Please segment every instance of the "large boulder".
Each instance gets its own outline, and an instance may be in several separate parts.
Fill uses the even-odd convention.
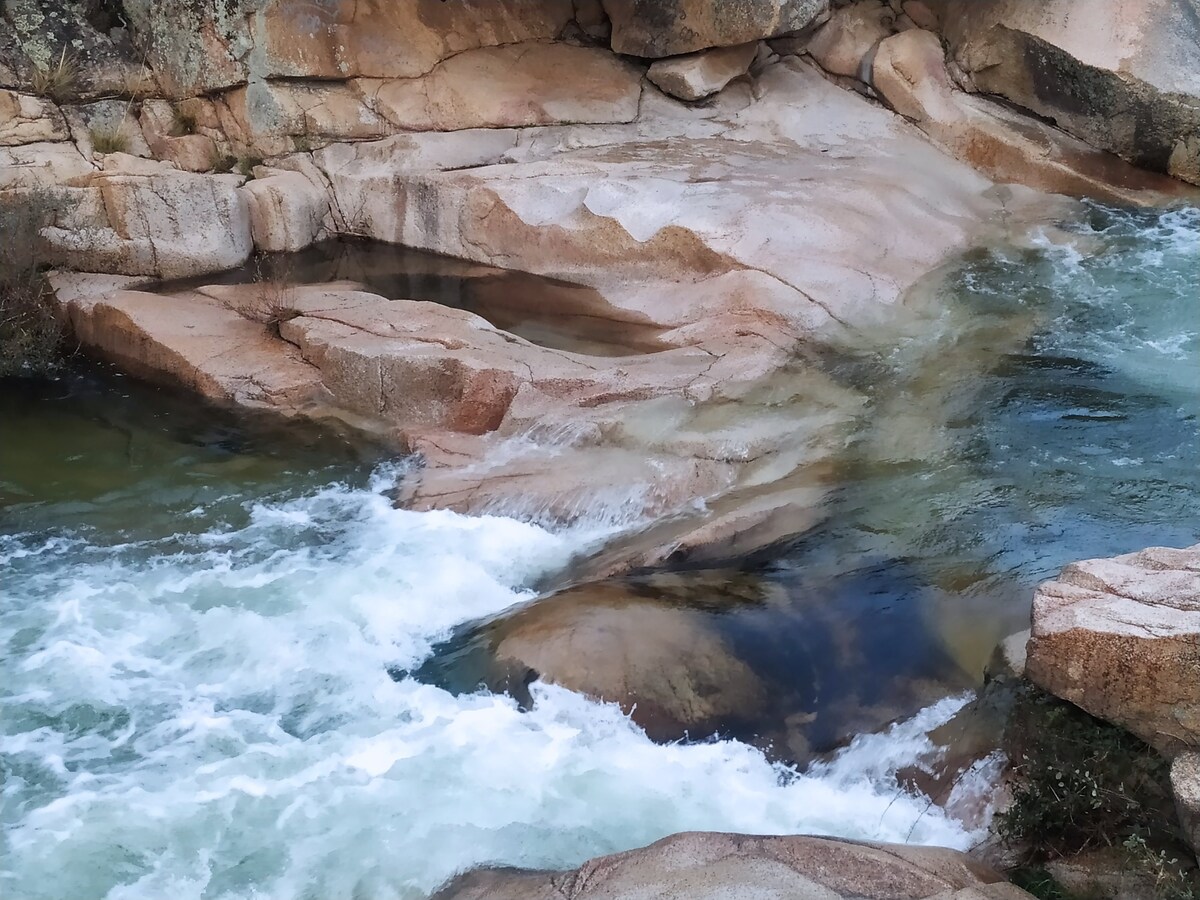
[[[673,58],[656,61],[650,67],[647,73],[649,80],[666,93],[686,101],[696,101],[716,93],[724,88],[734,79],[746,73],[757,55],[758,45],[755,41],[746,44],[708,50]]]
[[[537,872],[508,869],[482,869],[456,877],[433,896],[435,900],[578,900],[589,897],[610,900],[641,900],[652,897],[670,900],[762,900],[766,898],[798,898],[802,900],[916,900],[936,897],[940,900],[1028,900],[1029,895],[1007,882],[994,871],[959,852],[940,848],[860,843],[824,838],[797,836],[766,837],[716,833],[680,833],[644,848],[590,860],[574,871]]]
[[[1023,183],[1047,192],[1135,203],[1149,191],[1158,192],[1163,201],[1193,190],[1169,177],[1136,168],[1045,123],[1021,115],[994,102],[962,92],[950,79],[940,39],[928,30],[912,29],[882,39],[875,51],[870,74],[871,82],[882,99],[956,157],[968,161],[997,180]]]
[[[612,22],[611,49],[622,54],[654,58],[678,55],[714,47],[729,46],[778,36],[803,29],[828,10],[828,0],[723,0],[717,3],[706,0],[603,0],[603,5]]]
[[[1136,0],[1106,5],[1103,11],[1091,0],[942,0],[937,5],[954,59],[975,90],[998,95],[1050,119],[1094,147],[1105,149],[1139,165],[1200,184],[1200,17],[1195,0]]]
[[[237,175],[205,176],[182,172],[170,165],[142,160],[123,154],[112,154],[104,158],[104,168],[59,189],[70,202],[68,213],[42,232],[48,243],[48,255],[53,264],[84,271],[172,278],[231,268],[243,263],[253,250],[249,213],[244,197],[237,190],[243,179]]]
[[[688,736],[701,737],[740,721],[751,721],[761,713],[766,700],[766,686],[713,626],[715,616],[742,603],[757,603],[756,592],[713,591],[707,609],[687,604],[680,595],[674,602],[632,583],[614,581],[576,587],[542,600],[491,626],[486,633],[493,661],[489,681],[495,688],[519,689],[536,677],[620,706],[655,740],[676,740]]]
[[[1127,729],[1167,756],[1200,747],[1200,544],[1187,549],[1152,548],[1116,558],[1091,560],[1066,566],[1056,580],[1040,585],[1035,596],[1026,672],[1033,683],[1097,716]]]
[[[0,147],[20,145],[38,142],[61,141],[68,139],[69,135],[63,116],[54,104],[46,99],[12,91],[0,90]]]
[[[830,18],[813,36],[806,50],[822,68],[830,73],[869,81],[869,61],[874,48],[894,31],[895,12],[880,0],[862,0],[835,11]]]

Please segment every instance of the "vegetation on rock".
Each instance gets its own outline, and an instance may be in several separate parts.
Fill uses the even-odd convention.
[[[36,376],[48,373],[59,360],[64,330],[53,306],[53,296],[45,277],[39,231],[52,222],[62,202],[58,196],[46,191],[23,191],[0,196],[0,234],[6,237],[0,241],[0,377],[19,375]]]

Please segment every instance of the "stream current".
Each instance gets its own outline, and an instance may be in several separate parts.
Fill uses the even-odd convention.
[[[965,847],[981,836],[899,786],[896,773],[928,748],[924,734],[964,702],[949,696],[881,734],[858,736],[830,759],[797,773],[735,739],[655,745],[614,708],[551,686],[534,685],[532,709],[485,690],[457,694],[389,671],[416,671],[455,628],[534,597],[534,586],[636,523],[606,520],[556,530],[516,519],[396,510],[383,494],[399,467],[331,433],[289,425],[287,435],[89,367],[44,384],[3,384],[0,459],[0,895],[23,899],[420,898],[458,870],[484,863],[559,868],[686,829],[817,833]],[[1200,525],[1200,210],[1129,212],[1090,208],[1065,226],[1069,239],[972,252],[942,274],[943,314],[902,323],[885,352],[878,343],[842,348],[828,363],[838,378],[859,384],[873,401],[843,462],[825,523],[755,561],[764,578],[904,569],[887,605],[913,604],[936,621],[948,647],[989,641],[1026,617],[1031,586],[1071,559],[1196,542]],[[862,679],[894,677],[895,618],[866,615],[854,627],[881,633]],[[906,428],[937,439],[906,442]]]

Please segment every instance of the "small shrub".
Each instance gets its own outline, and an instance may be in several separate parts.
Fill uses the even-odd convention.
[[[114,128],[92,129],[89,133],[94,152],[101,154],[107,154],[121,152],[127,152],[129,147],[129,137],[119,126]]]
[[[1200,888],[1194,870],[1178,856],[1165,849],[1153,849],[1142,834],[1134,833],[1124,841],[1124,848],[1128,855],[1131,868],[1147,877],[1153,884],[1153,895],[1160,900],[1195,900],[1200,894]]]
[[[80,69],[77,59],[64,48],[57,63],[47,67],[36,67],[31,78],[31,89],[34,94],[50,98],[57,103],[65,103],[75,98],[79,91]]]
[[[0,196],[0,233],[6,237],[0,244],[0,376],[37,376],[49,373],[59,360],[63,339],[63,328],[53,306],[53,295],[45,278],[40,231],[52,221],[63,200],[47,191],[26,191]]]
[[[291,266],[285,264],[269,265],[265,258],[260,256],[255,261],[254,283],[256,288],[249,300],[240,304],[228,303],[227,306],[246,318],[267,326],[275,335],[279,335],[281,324],[303,315],[297,306],[296,285]]]
[[[1030,863],[1076,854],[1099,847],[1119,847],[1135,835],[1147,835],[1155,846],[1171,844],[1179,839],[1167,762],[1138,738],[1050,695],[1030,689],[1019,698],[1011,716],[1006,741],[1014,777],[1011,805],[995,817],[994,830],[1010,847],[1029,846]]]

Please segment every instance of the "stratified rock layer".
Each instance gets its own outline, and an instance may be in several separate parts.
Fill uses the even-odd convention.
[[[1058,579],[1041,585],[1034,598],[1031,638],[1028,647],[1027,675],[1036,684],[1096,716],[1123,727],[1168,756],[1200,746],[1200,544],[1187,549],[1152,548],[1124,556],[1075,563],[1064,568]]]

